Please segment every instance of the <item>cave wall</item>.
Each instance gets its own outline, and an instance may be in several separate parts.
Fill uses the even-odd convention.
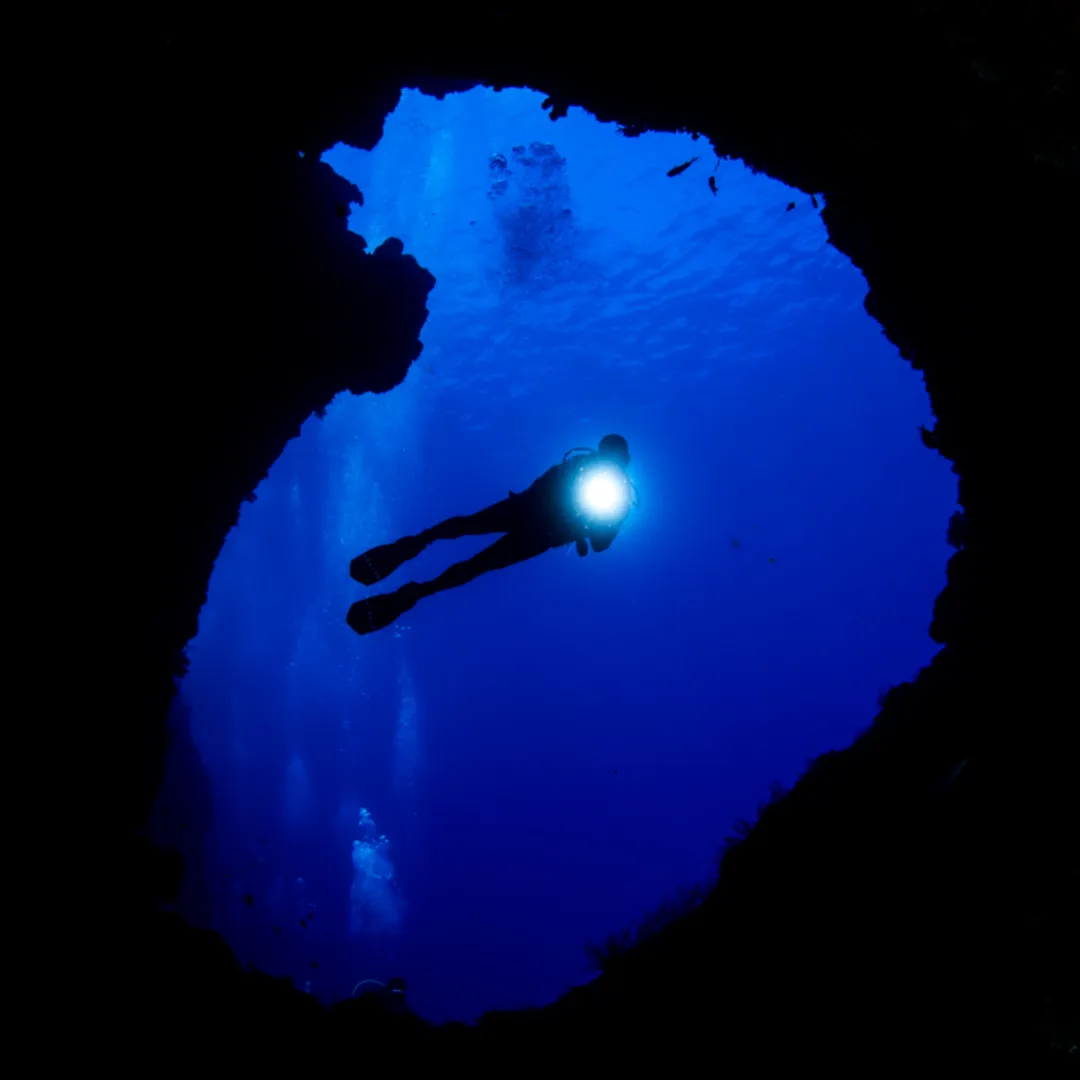
[[[1059,563],[1069,379],[1080,221],[1075,19],[1068,5],[1048,1],[1006,18],[987,5],[880,5],[854,16],[844,4],[711,11],[669,6],[646,21],[588,22],[558,4],[533,13],[498,8],[365,14],[364,21],[212,24],[174,14],[108,39],[87,58],[97,126],[89,137],[103,241],[119,267],[100,291],[109,298],[85,330],[105,352],[93,378],[96,410],[82,451],[111,482],[94,504],[112,525],[94,570],[113,658],[95,673],[112,722],[92,737],[107,771],[95,781],[95,865],[140,906],[138,917],[103,916],[102,938],[145,984],[216,986],[233,968],[215,943],[200,947],[150,912],[176,868],[134,840],[161,778],[166,709],[224,536],[284,445],[338,390],[391,391],[416,357],[432,276],[391,241],[372,253],[346,227],[344,205],[363,196],[317,160],[337,140],[370,149],[404,85],[439,94],[477,84],[526,85],[547,93],[553,116],[574,104],[635,131],[685,129],[789,184],[824,195],[828,236],[868,277],[867,310],[925,378],[938,422],[926,441],[956,464],[966,529],[933,614],[932,635],[946,646],[930,669],[890,695],[874,727],[849,750],[823,758],[726,858],[720,887],[709,903],[597,983],[533,1017],[488,1021],[479,1036],[526,1045],[540,1025],[625,1049],[677,1039],[717,1057],[798,1054],[801,1060],[896,1044],[960,1055],[994,1035],[1002,1053],[1022,1054],[1070,1002],[1061,970],[1070,940],[1059,898],[1077,882],[1063,814],[1061,690],[1067,644],[1054,617],[1066,587]],[[211,993],[193,1013],[178,989],[169,1000],[195,1026],[213,1014]],[[835,988],[827,1009],[819,1001],[824,980]]]

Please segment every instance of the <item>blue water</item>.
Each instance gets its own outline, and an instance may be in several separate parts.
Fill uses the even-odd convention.
[[[208,922],[223,932],[242,962],[288,976],[330,1001],[362,979],[405,975],[414,1008],[436,1021],[548,1001],[588,975],[584,945],[636,919],[681,886],[708,879],[735,818],[752,816],[774,780],[790,785],[812,756],[845,745],[874,718],[880,691],[915,674],[935,651],[926,631],[948,553],[944,535],[957,491],[947,463],[922,446],[917,426],[933,422],[924,385],[863,311],[864,279],[828,242],[810,197],[713,154],[687,134],[627,138],[579,110],[552,124],[533,92],[476,90],[437,101],[407,91],[372,153],[337,146],[324,159],[365,193],[349,222],[373,247],[392,236],[437,277],[419,359],[402,385],[384,396],[339,397],[289,445],[228,538],[217,564],[181,696],[213,789]],[[582,559],[563,549],[424,600],[395,626],[361,639],[343,621],[349,603],[367,593],[347,576],[355,553],[520,491],[572,446],[593,446],[609,430],[628,437],[640,504],[612,548]],[[479,538],[437,544],[390,581],[426,580],[490,542]],[[673,179],[666,171],[698,154],[701,160]]]

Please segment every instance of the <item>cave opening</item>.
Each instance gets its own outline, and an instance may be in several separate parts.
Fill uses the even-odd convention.
[[[418,1012],[437,1021],[544,1002],[586,976],[584,947],[712,870],[718,839],[777,782],[790,785],[810,757],[845,744],[873,718],[881,690],[913,675],[936,651],[926,632],[934,597],[945,583],[946,525],[957,495],[948,464],[921,444],[918,427],[933,422],[924,386],[863,310],[864,280],[826,241],[821,200],[713,155],[705,139],[655,133],[630,139],[577,108],[553,125],[533,92],[479,88],[439,100],[406,91],[373,152],[336,147],[323,160],[364,192],[348,223],[374,247],[393,237],[436,276],[422,354],[403,383],[385,396],[340,396],[291,443],[242,515],[219,557],[174,715],[211,777],[202,874],[190,875],[179,905],[222,932],[239,957],[333,1000],[363,979],[405,974]],[[347,575],[353,554],[518,491],[572,446],[593,445],[609,430],[628,435],[641,501],[612,550],[580,559],[559,551],[426,600],[387,631],[360,640],[344,625],[345,608],[363,592]],[[397,577],[424,581],[488,541],[436,544]]]

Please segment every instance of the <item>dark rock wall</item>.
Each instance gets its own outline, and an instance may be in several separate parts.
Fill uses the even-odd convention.
[[[806,192],[823,194],[829,237],[868,277],[867,309],[926,380],[938,422],[925,441],[956,463],[965,520],[931,627],[944,652],[915,682],[891,693],[874,727],[849,750],[824,757],[727,857],[715,896],[590,987],[537,1014],[489,1018],[477,1032],[409,1034],[388,1019],[387,1037],[455,1056],[575,1044],[585,1056],[767,1064],[857,1059],[877,1070],[894,1060],[1018,1060],[1067,1037],[1077,995],[1066,974],[1076,939],[1066,899],[1077,880],[1064,769],[1071,611],[1068,472],[1080,216],[1076,8],[1047,0],[1007,14],[992,5],[820,5],[668,6],[594,21],[572,6],[356,12],[321,25],[285,18],[230,25],[175,16],[144,25],[95,26],[76,103],[93,195],[91,237],[109,263],[82,278],[95,297],[81,329],[95,353],[80,369],[96,407],[71,422],[86,462],[110,480],[80,507],[110,522],[95,551],[93,594],[111,643],[95,665],[96,692],[109,702],[110,725],[91,734],[104,768],[95,781],[95,863],[132,902],[123,920],[104,913],[96,937],[123,985],[165,994],[158,1021],[182,1030],[259,1040],[269,1017],[295,1016],[294,1042],[328,1021],[288,994],[239,975],[214,941],[153,916],[148,904],[175,872],[162,857],[131,845],[160,781],[166,711],[219,549],[241,506],[306,417],[342,389],[390,391],[416,357],[432,277],[392,241],[372,253],[346,229],[347,204],[363,196],[317,160],[337,140],[370,149],[404,85],[438,94],[476,84],[529,86],[547,93],[553,116],[576,104],[628,131],[685,129]]]

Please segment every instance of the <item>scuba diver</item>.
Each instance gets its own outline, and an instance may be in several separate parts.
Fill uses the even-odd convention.
[[[508,497],[468,516],[455,516],[423,532],[374,548],[351,560],[351,578],[365,585],[374,585],[437,540],[495,533],[506,534],[473,557],[452,566],[428,583],[410,582],[391,592],[353,603],[347,614],[348,625],[360,635],[391,625],[423,597],[464,584],[489,571],[517,564],[556,547],[574,543],[579,556],[608,549],[633,505],[634,489],[625,471],[631,459],[626,438],[611,433],[601,439],[598,449],[573,448],[521,493],[510,492]]]

